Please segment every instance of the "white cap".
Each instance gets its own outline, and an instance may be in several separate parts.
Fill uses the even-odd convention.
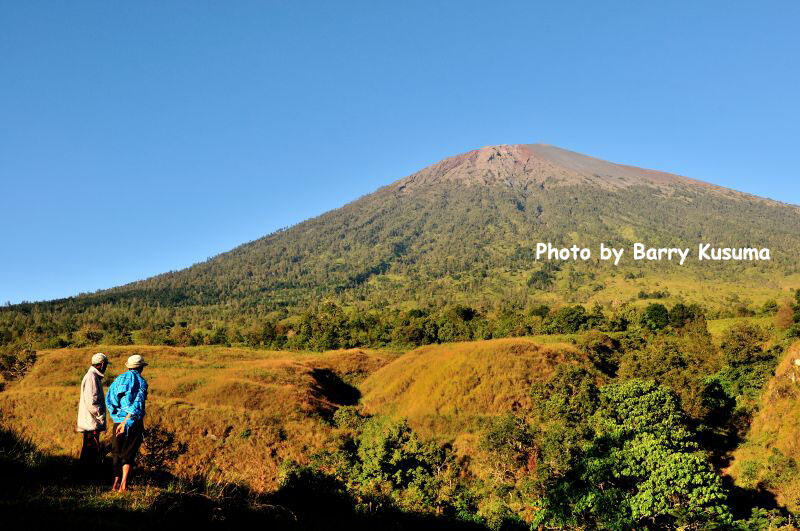
[[[144,358],[140,355],[136,354],[129,357],[126,363],[126,367],[131,369],[143,367],[148,365],[144,360]]]
[[[91,364],[94,365],[100,364],[104,362],[106,362],[110,364],[106,355],[102,353],[96,353],[92,356],[91,360]]]

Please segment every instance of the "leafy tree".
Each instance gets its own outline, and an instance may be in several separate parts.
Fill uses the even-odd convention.
[[[644,348],[628,351],[622,357],[618,374],[622,380],[634,378],[654,380],[669,387],[680,397],[682,406],[685,412],[695,419],[705,418],[707,412],[703,402],[703,394],[706,387],[706,378],[720,369],[722,363],[704,321],[700,320],[688,324],[683,334],[677,335],[661,333],[652,339]]]
[[[419,512],[430,512],[453,511],[460,486],[457,480],[458,468],[451,450],[432,442],[423,442],[405,421],[383,416],[361,417],[355,410],[349,409],[333,416],[338,427],[348,430],[349,435],[344,435],[335,451],[322,454],[316,458],[320,466],[341,478],[358,499],[369,500],[370,505],[393,504],[403,509]]]
[[[671,390],[650,381],[638,380],[598,387],[596,374],[577,367],[560,368],[550,383],[533,387],[534,406],[529,420],[536,428],[529,447],[523,446],[528,439],[513,435],[525,431],[512,428],[519,424],[506,421],[507,429],[499,431],[517,446],[504,450],[518,456],[531,455],[536,458],[510,481],[506,474],[505,488],[512,507],[516,505],[533,527],[627,528],[726,525],[732,522],[721,480],[710,465],[680,407],[680,400]],[[502,447],[496,428],[483,439]],[[522,507],[537,507],[532,514],[524,513]],[[495,450],[492,455],[499,457],[501,450]]]
[[[513,481],[518,471],[526,466],[533,455],[531,454],[533,439],[533,430],[524,418],[510,412],[497,417],[493,420],[481,439],[481,448],[491,453],[494,460],[491,470],[497,481]]]
[[[682,303],[678,303],[669,310],[669,324],[675,328],[681,328],[689,321],[696,319],[703,316],[702,310],[698,305],[694,304],[686,306]]]
[[[704,453],[700,451],[686,420],[681,411],[679,401],[672,391],[650,381],[632,380],[626,383],[606,386],[601,390],[601,406],[592,421],[598,432],[588,453],[587,475],[602,484],[608,484],[611,493],[600,494],[601,498],[622,501],[608,524],[620,523],[659,526],[673,524],[686,525],[702,523],[730,523],[732,519],[726,504],[727,497],[720,478],[710,466]],[[612,492],[618,489],[625,495],[620,498]]]
[[[588,316],[585,308],[579,304],[574,306],[566,306],[557,311],[552,320],[553,328],[560,333],[575,333],[582,329],[588,321]]]
[[[104,334],[99,325],[93,323],[91,324],[86,324],[79,329],[75,334],[76,345],[81,346],[98,344],[102,341]]]
[[[547,305],[541,304],[534,307],[529,311],[532,316],[536,316],[544,318],[548,316],[550,312],[550,307]]]
[[[25,346],[13,345],[6,347],[0,353],[0,375],[7,380],[14,380],[22,378],[35,363],[37,359],[37,355],[35,351]]]
[[[724,333],[721,340],[721,348],[725,365],[714,377],[725,390],[728,396],[736,400],[744,406],[750,407],[772,374],[776,366],[783,349],[778,345],[765,351],[763,347],[766,337],[765,331],[758,326],[747,323],[741,323],[733,326]]]
[[[736,367],[752,365],[763,357],[763,343],[766,339],[766,335],[763,329],[758,326],[747,323],[740,323],[728,329],[723,335],[721,341],[721,348],[724,354],[725,362],[732,367]]]
[[[765,315],[774,315],[778,310],[778,306],[777,302],[773,299],[768,299],[763,305],[761,309],[761,313]]]
[[[647,306],[644,311],[641,318],[641,324],[652,331],[660,330],[666,327],[670,322],[670,317],[668,309],[663,304],[657,303],[652,303]]]
[[[620,342],[613,337],[605,333],[595,330],[591,330],[578,337],[576,344],[579,349],[586,354],[590,361],[602,372],[610,376],[614,376],[618,370],[620,359]]]

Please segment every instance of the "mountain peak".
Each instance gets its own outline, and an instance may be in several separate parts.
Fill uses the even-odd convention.
[[[527,187],[531,184],[546,187],[580,184],[589,184],[613,189],[643,184],[660,187],[678,184],[711,185],[669,173],[609,162],[547,144],[516,144],[488,146],[447,158],[395,183],[400,191],[437,182],[456,182],[468,185],[506,184]]]

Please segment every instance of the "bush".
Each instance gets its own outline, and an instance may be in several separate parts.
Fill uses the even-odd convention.
[[[582,329],[589,319],[585,308],[579,304],[574,306],[566,306],[557,311],[552,320],[553,327],[557,333],[575,333]]]
[[[733,326],[724,333],[721,342],[721,348],[725,356],[726,363],[732,367],[746,366],[754,364],[763,358],[763,350],[762,345],[766,338],[766,333],[759,326],[746,323],[741,323]]]
[[[37,359],[37,355],[35,351],[29,348],[21,348],[18,350],[12,347],[7,349],[7,353],[0,354],[0,373],[6,381],[21,379],[35,363]]]
[[[549,289],[554,284],[555,276],[551,272],[544,270],[533,272],[527,281],[527,285],[536,289],[545,290]]]
[[[395,506],[400,509],[424,513],[454,513],[458,487],[458,470],[452,450],[446,446],[439,446],[433,442],[423,442],[405,421],[392,419],[386,416],[360,417],[353,409],[341,408],[335,415],[335,422],[342,427],[355,427],[355,433],[340,439],[337,449],[332,452],[324,452],[315,458],[322,471],[330,473],[344,481],[354,497],[373,510]]]
[[[176,441],[175,434],[159,423],[155,423],[144,429],[144,440],[138,462],[140,466],[147,476],[154,480],[169,478],[169,471],[179,456],[187,452],[187,445]]]
[[[659,303],[654,303],[647,306],[642,315],[641,320],[641,324],[652,331],[656,331],[665,328],[670,322],[670,317],[669,312],[665,306]]]
[[[681,303],[677,303],[669,312],[669,324],[675,328],[680,328],[686,325],[690,321],[697,319],[704,316],[702,309],[698,305],[694,304],[687,306]]]
[[[362,416],[360,414],[357,406],[342,406],[335,411],[333,417],[333,422],[335,426],[342,429],[357,430],[361,428],[366,419]]]
[[[765,351],[762,345],[766,339],[766,334],[760,327],[746,323],[742,323],[734,326],[724,333],[721,342],[721,348],[724,358],[725,365],[712,377],[713,381],[723,389],[730,399],[735,400],[737,404],[746,411],[750,411],[754,407],[755,401],[773,373],[783,351],[783,347],[776,345]]]
[[[588,332],[579,336],[576,342],[576,346],[583,352],[584,352],[597,369],[607,375],[611,376],[615,375],[618,369],[620,360],[620,342],[607,334],[594,330]]]

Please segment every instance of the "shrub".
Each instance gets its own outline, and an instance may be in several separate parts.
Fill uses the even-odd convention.
[[[763,329],[758,326],[747,323],[741,323],[733,326],[724,333],[721,340],[721,348],[725,356],[726,363],[732,367],[737,367],[745,365],[751,365],[763,358],[763,351],[762,344],[766,339],[766,335]]]
[[[576,345],[580,350],[584,352],[592,363],[602,372],[611,376],[615,375],[619,366],[620,358],[620,342],[607,334],[594,330],[592,330],[577,337]]]
[[[169,469],[174,465],[177,458],[188,450],[186,443],[177,442],[174,433],[163,426],[158,422],[145,428],[144,435],[144,441],[138,463],[146,475],[155,480],[163,479],[169,477]]]
[[[552,273],[546,270],[542,270],[532,273],[527,282],[528,286],[535,288],[535,289],[546,290],[550,288],[553,285],[555,277]]]
[[[37,355],[35,351],[29,348],[7,348],[7,353],[0,354],[0,373],[6,381],[21,379],[34,364],[37,359]]]
[[[659,303],[648,304],[641,317],[641,324],[652,331],[656,331],[665,328],[670,322],[669,312],[665,306]]]
[[[426,513],[448,511],[453,512],[458,470],[452,451],[446,446],[439,446],[433,442],[423,442],[405,421],[392,419],[386,416],[360,417],[353,409],[341,408],[334,417],[337,425],[357,427],[351,437],[342,437],[335,451],[322,453],[315,459],[322,470],[329,472],[342,479],[354,496],[373,509],[387,508],[389,504],[405,510]]]
[[[579,304],[574,306],[566,306],[557,311],[552,320],[553,326],[558,333],[575,333],[582,329],[588,320],[586,309]]]
[[[102,329],[99,325],[93,324],[84,324],[74,335],[74,341],[77,346],[83,346],[99,344],[103,339],[104,334]]]

